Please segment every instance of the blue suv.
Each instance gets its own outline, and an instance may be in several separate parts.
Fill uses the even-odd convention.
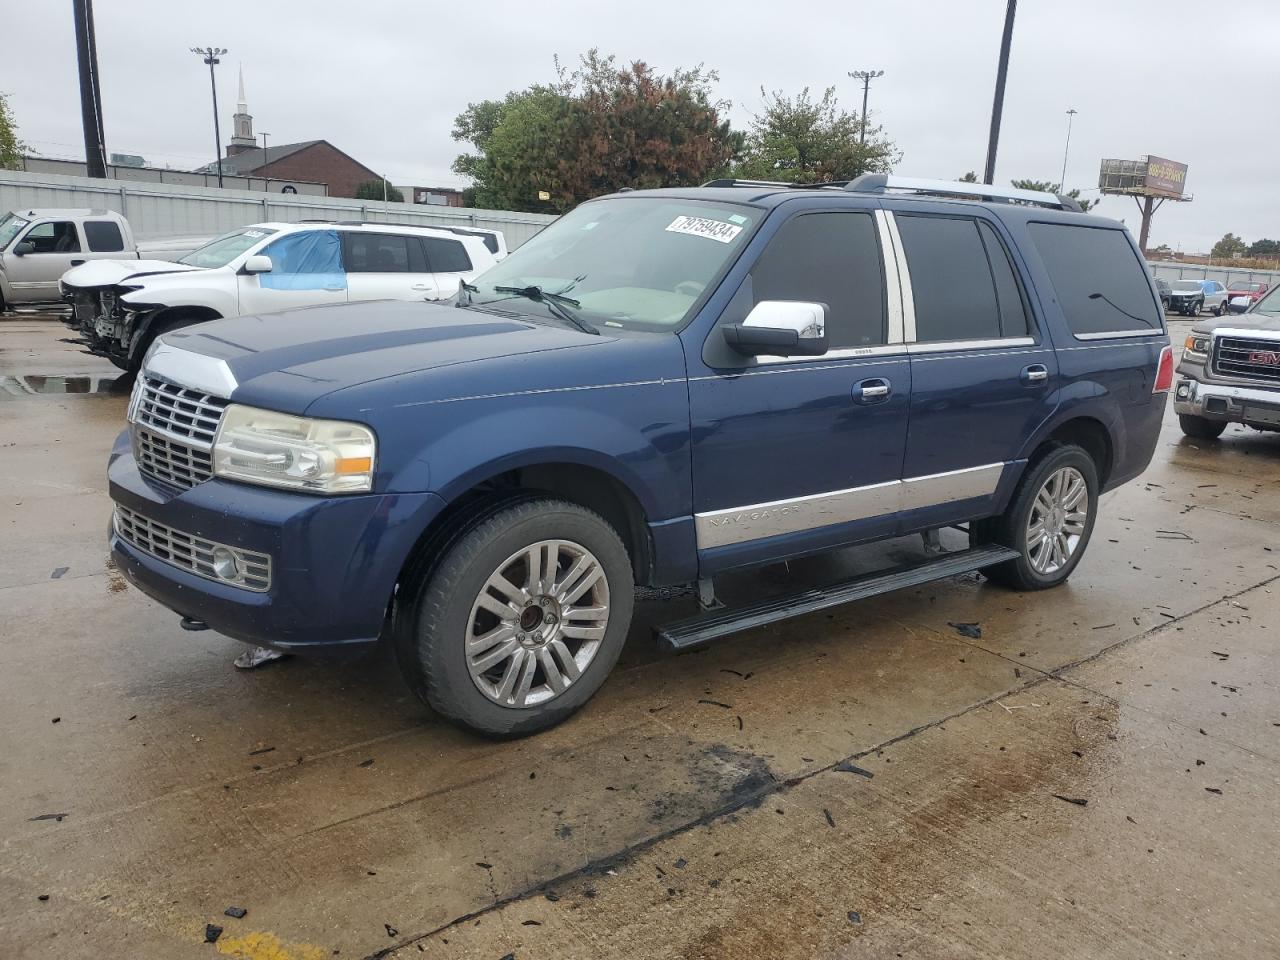
[[[439,713],[491,736],[526,734],[565,719],[598,689],[619,655],[631,622],[635,585],[697,584],[702,612],[659,631],[674,648],[899,587],[977,569],[1018,590],[1046,589],[1066,580],[1086,552],[1102,493],[1139,475],[1152,457],[1174,368],[1157,289],[1122,224],[1081,213],[1069,198],[976,185],[869,175],[848,183],[804,187],[724,180],[699,188],[623,192],[581,204],[443,304],[395,302],[338,305],[222,320],[163,334],[147,355],[109,466],[114,560],[132,583],[197,627],[290,652],[334,652],[393,642],[409,685]],[[715,601],[714,577],[728,571],[959,524],[969,532],[968,549],[929,553],[923,562],[729,610]]]

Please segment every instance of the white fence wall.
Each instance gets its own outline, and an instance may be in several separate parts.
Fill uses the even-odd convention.
[[[1230,287],[1233,282],[1260,281],[1267,284],[1269,288],[1280,282],[1280,271],[1260,270],[1183,263],[1175,261],[1147,261],[1155,277],[1169,281],[1178,279],[1199,280],[1217,280]]]
[[[0,170],[0,212],[33,208],[106,208],[125,214],[140,242],[173,237],[211,236],[249,224],[267,221],[290,222],[318,219],[356,220],[496,229],[504,232],[508,248],[513,250],[557,218],[551,215],[355,200],[342,198],[290,195],[169,184],[128,182],[22,171]]]

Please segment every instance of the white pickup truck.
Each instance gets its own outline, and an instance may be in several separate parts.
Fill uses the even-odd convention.
[[[67,270],[93,260],[140,260],[146,258],[164,262],[178,259],[204,244],[208,238],[179,238],[136,244],[128,220],[117,212],[103,209],[26,209],[0,215],[0,311],[18,305],[55,302],[60,299],[59,280]]]

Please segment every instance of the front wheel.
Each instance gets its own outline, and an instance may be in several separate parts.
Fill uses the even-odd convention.
[[[1194,318],[1199,316],[1202,308],[1202,301],[1196,301],[1191,304],[1188,313],[1188,315]]]
[[[1185,435],[1194,439],[1207,440],[1215,440],[1221,436],[1228,424],[1224,421],[1215,421],[1193,415],[1179,414],[1178,418],[1180,427]]]
[[[990,580],[1021,590],[1039,590],[1059,585],[1069,577],[1083,556],[1094,527],[1099,492],[1096,466],[1085,449],[1074,445],[1059,445],[1031,463],[1006,513],[978,524],[975,529],[980,539],[1004,545],[1018,551],[1018,557],[984,571]]]
[[[412,689],[439,713],[481,734],[498,737],[522,736],[557,724],[582,706],[602,684],[620,654],[631,622],[634,588],[630,557],[616,532],[599,514],[563,501],[541,499],[517,503],[493,512],[456,538],[429,578],[419,586],[414,619],[397,641],[400,665]]]

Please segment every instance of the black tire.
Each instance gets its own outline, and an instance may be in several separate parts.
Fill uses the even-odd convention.
[[[1051,588],[1067,580],[1084,555],[1092,534],[1097,515],[1099,486],[1096,465],[1085,449],[1071,444],[1058,444],[1047,448],[1030,463],[1005,513],[981,522],[973,527],[979,543],[997,543],[1019,551],[1019,557],[982,571],[990,580],[1017,590],[1027,591]],[[1064,565],[1049,573],[1042,573],[1033,566],[1027,540],[1027,531],[1036,497],[1049,478],[1064,468],[1074,468],[1085,481],[1089,506],[1082,534]]]
[[[1200,315],[1203,304],[1199,299],[1191,304],[1188,312],[1188,316],[1193,317],[1197,317]]]
[[[1178,414],[1180,428],[1186,436],[1196,439],[1212,441],[1219,438],[1226,429],[1227,422],[1211,420],[1193,415]]]
[[[1214,312],[1216,316],[1220,317],[1226,314],[1227,310],[1227,304],[1225,300],[1218,304]]]
[[[627,551],[616,531],[600,515],[577,505],[553,499],[533,499],[503,505],[482,515],[452,538],[430,573],[419,579],[403,628],[397,631],[396,645],[400,667],[411,689],[437,713],[480,734],[497,738],[519,737],[554,726],[579,709],[603,683],[620,654],[630,626],[634,599],[633,571]],[[603,570],[608,592],[609,613],[603,636],[592,658],[567,688],[544,703],[528,707],[506,706],[491,699],[471,676],[465,649],[466,638],[472,635],[472,608],[490,577],[523,548],[546,540],[570,541],[590,552]]]

